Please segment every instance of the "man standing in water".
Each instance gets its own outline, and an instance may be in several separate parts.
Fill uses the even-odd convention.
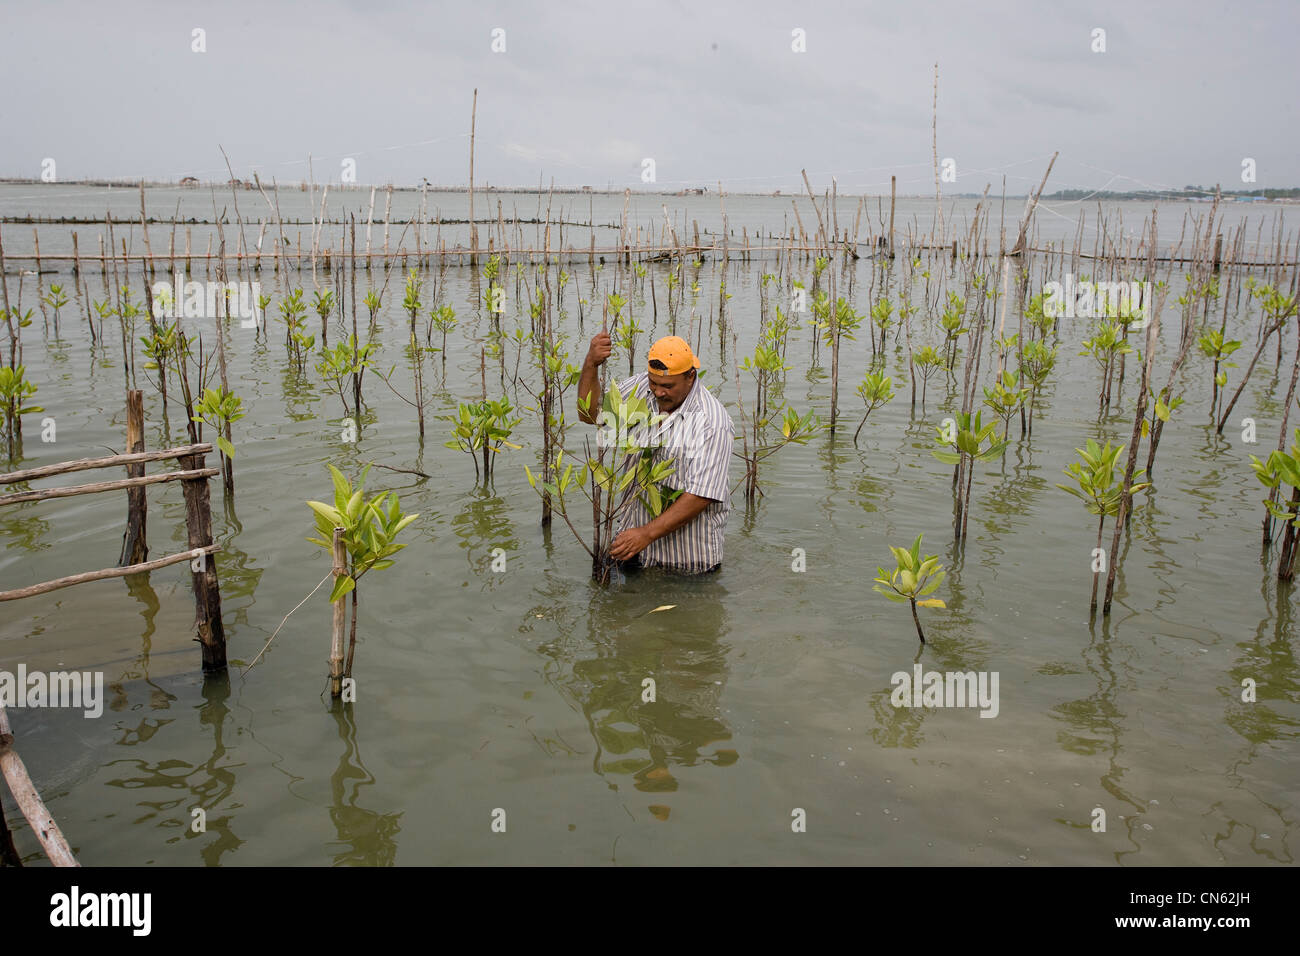
[[[657,340],[649,351],[647,370],[617,384],[622,395],[637,394],[664,418],[651,432],[662,439],[655,449],[655,462],[672,459],[676,470],[662,484],[682,492],[657,518],[652,518],[637,496],[633,496],[621,517],[619,533],[611,544],[611,558],[634,566],[663,568],[689,574],[715,571],[720,568],[729,502],[728,470],[734,439],[734,423],[723,405],[698,380],[699,361],[685,341],[675,335]],[[579,383],[579,400],[588,403],[582,421],[596,424],[602,402],[598,370],[612,352],[612,339],[603,331],[592,338]]]

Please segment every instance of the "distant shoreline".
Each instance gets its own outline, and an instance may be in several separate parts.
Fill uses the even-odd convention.
[[[1181,190],[1121,191],[1067,189],[1043,194],[1040,201],[1141,201],[1212,202],[1216,192],[1212,189],[1194,187]],[[332,191],[366,193],[372,189],[408,193],[462,194],[468,192],[468,185],[427,185],[317,183],[314,187],[306,183],[279,183],[288,190],[305,191],[327,187]],[[624,195],[624,189],[606,189],[584,186],[557,186],[553,187],[484,185],[475,187],[474,194],[537,194],[582,195],[615,197]],[[0,185],[45,186],[75,186],[97,188],[139,188],[143,181],[124,179],[89,179],[46,182],[38,178],[0,177]],[[1221,190],[1221,200],[1235,202],[1300,202],[1300,186],[1254,190]],[[208,190],[233,188],[230,181],[144,181],[145,188]],[[704,198],[717,195],[716,189],[701,187],[678,190],[628,189],[636,195],[681,198]],[[785,199],[806,197],[803,191],[759,191],[726,190],[726,196]],[[943,200],[980,199],[983,194],[978,192],[946,193]],[[933,200],[932,194],[898,194],[896,198],[910,200]],[[858,193],[840,192],[841,197],[878,197],[887,193]],[[250,181],[239,181],[234,188],[256,192],[256,185]],[[1008,200],[1028,199],[1028,194],[1006,194]],[[272,188],[264,182],[263,189]]]

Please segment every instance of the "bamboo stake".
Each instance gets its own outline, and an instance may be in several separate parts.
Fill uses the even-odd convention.
[[[344,641],[346,630],[346,614],[347,600],[345,595],[334,602],[332,606],[332,624],[329,662],[330,674],[330,692],[332,698],[339,698],[342,693],[342,682],[344,674]],[[333,530],[332,548],[333,562],[332,575],[336,583],[341,578],[347,575],[346,550],[343,539],[344,528],[336,526]]]

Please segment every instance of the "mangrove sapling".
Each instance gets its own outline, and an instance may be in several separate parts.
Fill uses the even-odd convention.
[[[495,253],[487,261],[482,272],[482,277],[488,282],[483,294],[485,309],[494,317],[501,315],[504,311],[504,289],[498,281],[501,271],[501,256]]]
[[[194,407],[192,421],[205,423],[211,426],[216,433],[215,440],[221,456],[223,480],[226,492],[233,491],[233,482],[225,480],[228,476],[232,476],[235,448],[232,442],[223,434],[231,423],[244,417],[241,399],[232,393],[219,389],[204,388],[199,400]]]
[[[335,303],[334,293],[329,289],[322,293],[318,291],[313,294],[313,307],[321,319],[322,339],[322,347],[328,347],[327,333],[328,329],[328,318],[334,307]]]
[[[592,559],[592,579],[602,586],[610,583],[614,565],[610,553],[615,537],[615,524],[634,500],[639,499],[652,519],[659,516],[682,492],[662,484],[677,471],[675,459],[667,456],[656,462],[657,448],[651,443],[652,431],[665,417],[652,411],[646,401],[634,393],[624,397],[613,382],[603,396],[600,416],[589,415],[591,403],[578,396],[579,413],[600,423],[596,457],[592,456],[588,439],[585,460],[575,468],[574,463],[564,464],[565,449],[557,448],[553,482],[542,481],[524,466],[531,487],[540,495],[549,496],[556,511]],[[591,503],[593,524],[590,545],[575,527],[569,515],[565,493],[576,486]],[[607,464],[606,452],[613,452]]]
[[[147,359],[144,365],[146,372],[151,371],[158,371],[158,382],[154,383],[161,395],[165,422],[168,415],[168,403],[167,380],[165,374],[168,353],[177,345],[180,320],[157,327],[152,335],[141,337],[142,347]]]
[[[747,357],[736,368],[737,392],[742,419],[741,433],[742,451],[733,453],[745,461],[746,471],[744,479],[746,501],[751,503],[762,493],[758,479],[758,468],[760,463],[790,443],[805,444],[822,426],[813,409],[802,417],[782,402],[773,403],[775,388],[789,367],[784,365],[769,338],[759,342],[752,358]],[[755,381],[755,399],[753,416],[747,415],[741,394],[739,374],[741,370],[749,372]],[[780,419],[780,437],[769,434]],[[733,331],[733,350],[737,337]]]
[[[873,323],[880,331],[881,336],[880,343],[880,354],[882,361],[885,355],[887,331],[892,323],[891,318],[894,309],[893,305],[887,297],[876,302],[871,308],[870,313]],[[872,341],[874,353],[875,350],[873,335]]]
[[[8,459],[12,464],[21,454],[21,431],[15,427],[21,415],[44,412],[44,407],[26,404],[27,400],[38,391],[38,387],[25,378],[25,366],[17,365],[13,367],[0,365],[0,412],[3,416],[4,431],[6,438],[6,450]]]
[[[334,604],[351,594],[351,622],[346,664],[342,660],[341,642],[331,649],[331,696],[338,697],[342,691],[342,679],[351,677],[356,641],[360,579],[371,570],[384,570],[396,563],[391,557],[407,546],[396,541],[398,534],[417,519],[419,514],[403,514],[397,495],[393,494],[385,509],[384,504],[390,492],[382,492],[365,501],[364,485],[370,465],[363,469],[355,487],[333,465],[329,465],[334,489],[334,506],[318,501],[306,501],[315,514],[315,527],[320,536],[306,539],[333,554],[334,528],[342,529],[342,540],[345,550],[346,573],[336,577],[329,601]]]
[[[870,413],[877,408],[881,407],[893,399],[895,394],[892,390],[891,378],[880,372],[875,372],[867,375],[863,382],[858,385],[856,392],[868,406],[855,433],[853,441],[856,448],[861,429],[865,424]]]
[[[55,284],[51,284],[47,293],[40,300],[53,311],[56,337],[59,333],[59,321],[61,308],[67,305],[69,300],[62,286]]]
[[[446,357],[446,342],[448,333],[454,330],[457,324],[454,309],[450,306],[445,305],[434,309],[430,311],[431,328],[437,328],[441,335],[441,345],[439,349],[441,356],[441,362],[445,377]]]
[[[940,326],[944,332],[945,338],[941,346],[946,357],[945,362],[946,368],[951,375],[958,353],[958,341],[960,336],[968,332],[969,328],[962,325],[965,314],[966,301],[954,292],[948,292],[947,306],[940,317]]]
[[[257,297],[257,315],[261,320],[258,324],[258,335],[265,334],[267,331],[266,319],[265,319],[267,307],[271,304],[272,298],[268,295],[259,293]]]
[[[1124,339],[1124,329],[1121,323],[1103,319],[1099,324],[1092,338],[1084,341],[1080,355],[1091,355],[1102,371],[1102,387],[1099,393],[1099,401],[1098,414],[1100,415],[1109,407],[1112,377],[1116,358],[1134,351]]]
[[[1029,320],[1032,331],[1037,333],[1037,340],[1044,343],[1048,334],[1052,331],[1056,322],[1056,316],[1047,314],[1044,305],[1046,296],[1040,293],[1032,297],[1025,306],[1024,317]]]
[[[1123,495],[1123,485],[1116,482],[1115,467],[1119,455],[1125,446],[1121,444],[1113,447],[1109,441],[1102,447],[1089,438],[1084,449],[1076,449],[1082,461],[1068,465],[1064,473],[1075,481],[1078,487],[1056,483],[1057,487],[1081,499],[1089,512],[1099,516],[1096,547],[1093,553],[1093,579],[1090,610],[1096,612],[1098,584],[1102,572],[1106,570],[1102,541],[1105,518],[1117,516]],[[1132,484],[1129,490],[1129,496],[1150,486],[1149,481]],[[1144,474],[1144,470],[1138,470],[1133,475],[1134,480]]]
[[[814,310],[816,317],[814,324],[821,332],[824,343],[832,350],[832,382],[830,432],[834,436],[838,415],[838,361],[841,340],[845,338],[851,340],[855,338],[854,334],[861,326],[864,317],[854,310],[846,298],[839,298],[832,309],[823,292]]]
[[[99,343],[102,349],[106,350],[106,346],[103,336],[103,323],[105,319],[114,314],[113,308],[110,301],[92,300],[92,307],[99,318],[99,327],[97,336],[93,336]]]
[[[1009,430],[1009,419],[1020,409],[1029,393],[1029,387],[1020,385],[1020,373],[1005,369],[996,379],[992,388],[984,388],[984,405],[992,410],[995,415],[1004,422],[1003,440],[1007,439]],[[1025,430],[1022,428],[1022,439]]]
[[[1279,558],[1278,579],[1285,581],[1293,580],[1297,537],[1297,530],[1300,526],[1300,429],[1296,430],[1296,443],[1288,450],[1273,450],[1265,462],[1251,454],[1252,468],[1257,478],[1264,486],[1270,489],[1270,496],[1262,501],[1271,517],[1284,522],[1284,534]],[[1274,498],[1283,486],[1291,487],[1291,493],[1285,503],[1278,503]]]
[[[343,417],[356,417],[358,430],[360,426],[359,380],[365,369],[374,367],[370,357],[379,347],[372,341],[358,347],[355,336],[350,335],[346,341],[338,344],[333,350],[324,347],[320,354],[321,360],[316,366],[317,371],[339,396],[343,407]],[[355,408],[350,410],[345,392],[345,382],[352,386]]]
[[[1019,372],[1022,381],[1027,382],[1030,390],[1028,401],[1028,434],[1032,439],[1032,429],[1035,405],[1038,393],[1054,367],[1059,346],[1053,345],[1049,350],[1043,339],[1031,340],[1024,348],[1021,354],[1021,362]]]
[[[285,300],[280,303],[279,310],[286,327],[285,346],[291,362],[300,374],[305,370],[306,357],[314,346],[315,337],[305,331],[305,318],[307,307],[303,300],[303,289],[292,289],[286,295]]]
[[[1227,373],[1219,370],[1236,367],[1234,363],[1225,360],[1242,345],[1242,341],[1234,340],[1225,341],[1222,330],[1211,330],[1198,337],[1196,344],[1202,354],[1213,361],[1212,399],[1210,409],[1210,418],[1212,423],[1217,422],[1217,413],[1220,402],[1221,389],[1226,389]]]
[[[919,534],[910,549],[889,546],[896,560],[896,568],[892,573],[879,566],[873,589],[892,601],[909,603],[920,643],[926,644],[916,607],[947,608],[943,599],[926,597],[937,590],[946,576],[946,572],[939,563],[937,555],[920,557],[920,544],[923,536]]]
[[[495,457],[503,446],[516,450],[523,447],[507,440],[522,419],[510,417],[514,409],[506,397],[499,400],[485,400],[460,404],[457,416],[444,416],[452,425],[452,439],[444,443],[445,447],[461,450],[470,455],[475,465],[477,482],[480,476],[477,456],[481,453],[483,459],[482,480],[485,489],[491,482]]]
[[[1263,312],[1263,329],[1257,349],[1246,369],[1241,382],[1221,416],[1216,431],[1220,436],[1270,337],[1281,329],[1288,319],[1297,313],[1297,297],[1284,295],[1270,285],[1260,284],[1251,289],[1251,293],[1260,299]]]
[[[998,442],[994,435],[997,423],[982,424],[981,413],[977,411],[973,416],[968,412],[959,412],[955,418],[937,426],[938,443],[954,450],[950,451],[932,450],[932,455],[943,463],[958,466],[957,473],[965,476],[964,487],[955,488],[954,532],[957,542],[965,539],[967,527],[975,461],[989,462],[999,457],[1009,442]]]
[[[422,445],[425,433],[424,422],[424,409],[426,404],[423,387],[423,359],[425,349],[419,345],[417,334],[417,316],[422,307],[420,299],[422,283],[415,268],[408,272],[404,294],[403,307],[409,314],[409,331],[408,352],[412,361],[414,375],[415,395],[414,405],[417,411],[419,439]]]
[[[372,288],[368,290],[363,298],[363,303],[366,307],[368,311],[368,322],[369,332],[373,335],[373,330],[376,319],[382,303],[381,295]]]
[[[916,373],[922,377],[922,413],[925,413],[926,393],[929,379],[941,369],[945,367],[945,360],[930,346],[925,346],[912,356],[912,363]],[[914,408],[914,388],[913,390],[913,410]]]

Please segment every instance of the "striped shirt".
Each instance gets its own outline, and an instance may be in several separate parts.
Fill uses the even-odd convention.
[[[662,484],[712,501],[697,517],[676,530],[650,543],[638,556],[643,567],[659,566],[684,573],[701,573],[711,569],[722,561],[725,527],[729,512],[729,466],[735,434],[733,421],[721,402],[714,397],[697,378],[683,403],[648,433],[647,445],[655,445],[654,462],[672,460],[676,469]],[[645,371],[618,383],[619,390],[625,397],[633,391],[645,400],[652,411],[658,407]],[[621,515],[619,531],[649,523],[653,517],[635,494]]]

